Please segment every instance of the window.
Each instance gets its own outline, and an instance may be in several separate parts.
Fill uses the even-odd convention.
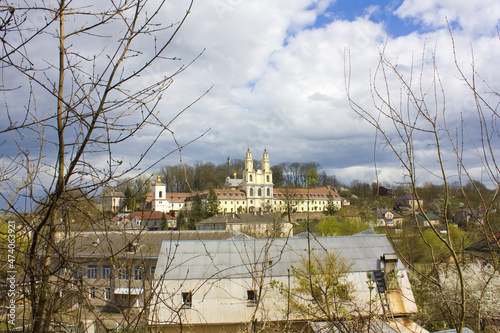
[[[250,196],[253,196],[254,194],[253,188],[250,188]]]
[[[94,287],[90,287],[89,290],[89,298],[91,299],[95,299],[95,289]]]
[[[111,266],[102,266],[102,279],[109,279],[111,276]]]
[[[97,265],[88,265],[87,268],[87,278],[90,279],[96,279],[97,277]]]
[[[258,191],[258,195],[259,197],[262,196],[262,191],[259,187]]]
[[[271,181],[270,180],[270,176],[268,174],[266,177],[267,182]]]
[[[182,292],[182,299],[183,307],[186,308],[191,308],[192,306],[192,292]]]
[[[82,267],[78,267],[75,271],[73,276],[75,280],[81,283],[82,283],[83,272],[83,268]]]
[[[267,188],[267,196],[271,196],[270,188]]]
[[[128,295],[126,294],[121,294],[121,301],[126,302],[128,299]]]
[[[153,275],[155,274],[156,266],[151,266],[150,269],[150,274]]]
[[[109,287],[105,287],[107,288],[104,288],[104,299],[106,300],[110,300],[111,296],[111,289]]]
[[[127,269],[128,268],[122,267],[119,271],[119,279],[123,280],[127,280],[129,279],[129,275]]]
[[[247,290],[247,302],[248,300],[247,306],[256,306],[256,300],[257,302],[256,294],[255,290]]]
[[[158,196],[160,198],[162,198],[162,191],[159,191]]]
[[[253,179],[252,175],[249,175],[249,180],[251,183]]]
[[[143,269],[142,267],[138,267],[134,269],[134,280],[142,280],[143,278]]]

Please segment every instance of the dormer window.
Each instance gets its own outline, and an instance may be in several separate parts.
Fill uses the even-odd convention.
[[[188,309],[192,307],[192,292],[190,291],[188,292],[182,292],[181,296],[182,298],[182,303],[183,303],[182,307],[184,308],[188,308]]]
[[[247,306],[251,307],[256,306],[257,302],[257,296],[255,290],[247,290]]]
[[[135,253],[140,246],[141,245],[137,242],[133,242],[135,243],[129,243],[124,251],[130,253]]]

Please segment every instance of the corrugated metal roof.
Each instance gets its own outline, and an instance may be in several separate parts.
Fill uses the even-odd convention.
[[[72,254],[76,257],[90,257],[94,258],[99,257],[105,258],[116,255],[121,256],[150,257],[158,257],[163,242],[171,245],[188,240],[215,240],[226,239],[232,237],[241,237],[239,232],[225,230],[219,231],[160,231],[128,230],[126,231],[103,231],[81,232],[70,238],[63,240],[66,251]],[[133,252],[129,251],[128,246],[130,245],[134,246]]]
[[[157,274],[162,274],[167,266],[168,268],[165,278],[169,280],[184,279],[216,279],[237,276],[241,278],[250,277],[253,270],[262,270],[263,266],[270,266],[269,274],[273,276],[287,276],[290,267],[297,264],[307,253],[307,238],[279,238],[277,239],[241,239],[182,241],[175,248],[175,256],[170,242],[164,242],[157,266]],[[311,238],[311,248],[315,251],[333,251],[341,257],[353,262],[352,272],[368,272],[380,269],[380,257],[385,253],[390,253],[394,251],[385,235],[351,235],[353,236],[323,237]],[[397,263],[403,269],[402,263]]]

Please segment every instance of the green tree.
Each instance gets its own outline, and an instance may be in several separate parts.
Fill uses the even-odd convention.
[[[291,276],[293,280],[292,287],[276,281],[271,282],[272,287],[277,290],[286,301],[287,307],[281,310],[288,316],[299,318],[313,318],[313,321],[319,321],[327,323],[330,332],[354,332],[363,331],[367,323],[362,316],[357,315],[358,308],[356,304],[356,298],[354,294],[354,284],[347,279],[353,264],[333,252],[318,253],[312,252],[302,259],[297,266],[292,266]]]
[[[340,222],[337,217],[331,216],[323,217],[316,227],[317,232],[322,235],[331,236],[339,236],[352,235],[365,230],[370,229],[366,223],[362,222],[360,217],[344,217]]]
[[[210,188],[207,200],[206,207],[206,216],[209,217],[216,215],[220,213],[220,204],[214,189]]]
[[[129,186],[127,186],[124,193],[124,206],[128,211],[132,211],[132,212],[136,210],[136,200],[135,195],[133,189]]]
[[[333,195],[330,191],[329,194],[327,196],[328,199],[327,204],[325,208],[325,212],[323,212],[327,215],[335,215],[335,214],[338,210],[337,206],[334,201],[333,199]]]
[[[192,206],[190,212],[189,211],[188,229],[193,230],[197,229],[196,228],[196,224],[207,217],[206,208],[203,202],[202,201],[201,196],[197,193],[193,199]]]
[[[186,230],[187,228],[186,213],[184,209],[181,209],[178,214],[176,219],[177,227],[180,230]]]
[[[162,214],[160,228],[162,230],[167,230],[169,229],[168,222],[166,216],[167,215],[163,212]]]

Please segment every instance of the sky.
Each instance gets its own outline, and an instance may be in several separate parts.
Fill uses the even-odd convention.
[[[409,66],[413,58],[417,64],[425,51],[427,65],[433,52],[446,90],[447,105],[457,107],[455,112],[474,113],[473,102],[464,103],[465,94],[454,65],[448,21],[457,47],[457,53],[465,70],[470,71],[472,46],[474,50],[475,65],[498,91],[498,65],[500,43],[497,28],[500,22],[500,3],[496,1],[407,0],[389,1],[307,1],[303,0],[265,1],[222,0],[196,2],[176,42],[183,59],[190,59],[203,49],[207,50],[174,85],[175,99],[192,100],[213,85],[211,92],[175,125],[192,135],[210,128],[209,133],[184,151],[184,160],[223,163],[227,156],[243,159],[245,151],[250,148],[255,158],[261,159],[263,150],[267,149],[272,165],[285,161],[318,161],[323,170],[348,184],[354,179],[370,182],[375,180],[374,163],[374,147],[380,181],[401,181],[401,169],[381,143],[375,144],[375,130],[352,111],[347,100],[345,79],[346,55],[350,54],[353,98],[367,108],[373,108],[370,92],[370,78],[377,66],[380,52],[385,45],[387,57],[404,68]],[[436,181],[432,176],[422,175],[421,181]],[[429,146],[422,146],[422,156],[429,150]],[[176,0],[175,7],[182,10],[182,5]]]
[[[478,129],[473,127],[475,114],[474,99],[460,79],[455,65],[450,30],[456,47],[457,63],[470,75],[473,52],[475,68],[495,91],[500,91],[500,43],[498,29],[500,22],[500,2],[496,0],[397,0],[393,1],[365,0],[354,1],[344,0],[197,0],[165,56],[177,58],[168,65],[153,66],[142,77],[143,85],[181,65],[186,65],[203,53],[186,71],[177,76],[160,103],[158,118],[166,122],[209,90],[207,94],[184,112],[170,127],[182,146],[208,130],[206,134],[183,149],[182,158],[185,163],[193,165],[197,161],[219,164],[231,159],[243,159],[249,148],[257,160],[266,148],[272,166],[281,162],[318,162],[325,172],[348,184],[353,180],[371,182],[375,180],[375,161],[380,182],[402,182],[402,170],[373,127],[351,109],[346,92],[346,72],[350,73],[349,88],[354,101],[368,110],[374,111],[371,88],[382,49],[388,60],[395,64],[406,79],[413,63],[418,72],[422,58],[425,65],[421,79],[426,89],[431,87],[434,61],[445,93],[448,126],[453,129],[459,126],[461,119],[471,126],[467,131],[471,139],[478,136]],[[420,181],[439,181],[432,174],[437,171],[435,148],[428,138],[418,138],[414,153],[425,172],[418,176]],[[124,161],[136,159],[153,139],[148,133],[138,133],[131,144],[119,147],[116,152]],[[178,21],[189,6],[187,0],[168,1],[162,15],[165,24]],[[151,159],[175,148],[170,135],[164,134],[149,155]],[[464,161],[470,158],[470,169],[474,177],[482,179],[483,173],[472,146],[465,149]],[[179,164],[180,156],[173,153],[150,170],[157,171],[161,166]],[[393,101],[397,103],[401,89],[392,75],[388,80]],[[448,149],[442,153],[445,161],[450,161],[450,174],[456,173],[456,165]],[[491,95],[493,105],[498,102],[498,96]],[[380,74],[375,81],[383,88]],[[147,53],[150,46],[145,45],[141,52]],[[43,98],[38,101],[39,106],[44,103]]]

